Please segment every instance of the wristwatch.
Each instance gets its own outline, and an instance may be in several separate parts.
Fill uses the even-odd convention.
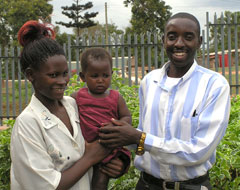
[[[137,154],[135,155],[143,155],[145,151],[144,148],[144,144],[146,136],[146,133],[144,132],[142,132],[140,140],[135,153]]]

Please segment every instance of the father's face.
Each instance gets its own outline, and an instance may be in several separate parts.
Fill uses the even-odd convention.
[[[200,46],[201,44],[201,40],[200,36],[198,32],[198,28],[197,24],[193,21],[187,18],[174,18],[167,23],[165,30],[164,40],[164,44],[168,57],[170,60],[172,65],[177,69],[188,69],[193,64],[196,51]]]

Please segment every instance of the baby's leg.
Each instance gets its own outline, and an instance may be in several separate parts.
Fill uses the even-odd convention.
[[[100,171],[99,166],[98,164],[94,166],[93,169],[92,187],[92,190],[107,190],[108,186],[109,179],[108,175],[105,174]]]

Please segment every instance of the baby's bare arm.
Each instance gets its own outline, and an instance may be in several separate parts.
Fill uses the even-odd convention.
[[[131,126],[132,122],[132,119],[131,114],[128,108],[127,107],[126,103],[122,96],[119,94],[118,104],[119,120],[124,121],[130,124]]]
[[[70,96],[76,100],[77,94],[77,92],[73,92]]]

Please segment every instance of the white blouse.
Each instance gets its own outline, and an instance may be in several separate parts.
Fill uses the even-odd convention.
[[[61,177],[61,171],[67,169],[83,156],[85,149],[85,142],[80,129],[78,111],[75,100],[70,97],[64,96],[62,102],[69,116],[73,129],[73,137],[67,128],[61,120],[53,114],[33,95],[30,103],[22,113],[17,118],[12,132],[11,143],[11,157],[12,161],[11,170],[11,190],[44,190],[56,189],[59,184]],[[90,190],[92,174],[92,168],[70,189],[71,190]]]

